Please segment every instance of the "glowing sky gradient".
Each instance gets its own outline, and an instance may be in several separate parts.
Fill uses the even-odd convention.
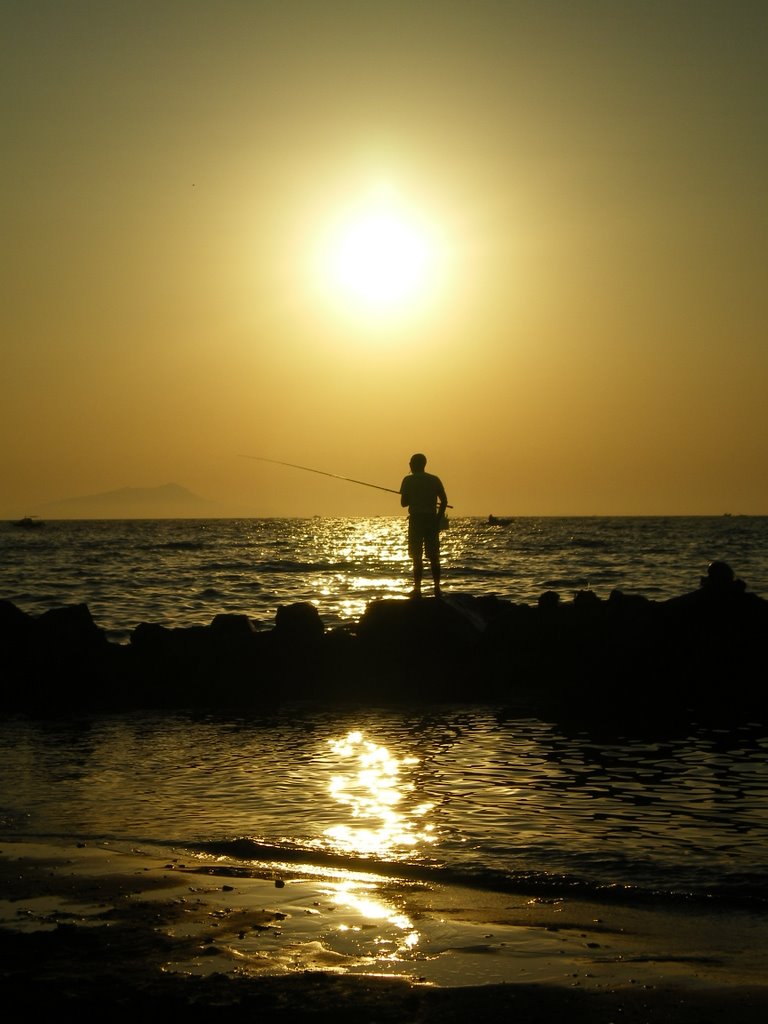
[[[67,497],[177,482],[232,515],[401,514],[397,496],[238,457],[241,452],[296,463],[397,489],[414,451],[425,451],[458,515],[766,514],[768,256],[768,5],[757,0],[546,0],[407,3],[229,0],[5,1],[0,7],[0,75],[3,95],[0,515],[12,519]],[[371,307],[328,285],[334,228],[383,187],[428,241],[434,273],[398,308]]]

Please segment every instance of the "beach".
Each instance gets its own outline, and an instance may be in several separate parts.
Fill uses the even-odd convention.
[[[451,575],[443,602],[403,600],[401,572],[384,555],[399,541],[401,523],[55,523],[6,548],[3,630],[6,652],[0,754],[0,930],[2,983],[7,1005],[89,1019],[116,1010],[158,1018],[251,1012],[263,1020],[429,1021],[642,1022],[751,1024],[766,1017],[765,803],[768,786],[764,694],[752,684],[765,633],[765,522],[715,519],[655,522],[620,520],[517,523],[501,529],[470,520],[451,524]],[[713,591],[707,560],[726,556],[739,575]],[[429,652],[430,672],[421,671],[420,650]]]
[[[260,1019],[457,1021],[478,1013],[488,1020],[550,1021],[565,1015],[571,1021],[677,1022],[691,1024],[728,1018],[730,1024],[762,1021],[768,1008],[765,980],[766,921],[753,915],[600,905],[577,899],[475,891],[470,887],[396,883],[393,889],[419,937],[417,955],[392,950],[360,898],[349,899],[349,885],[306,871],[198,859],[174,851],[43,840],[5,843],[0,847],[2,976],[7,1002],[23,1004],[27,1012],[70,1011],[89,1017],[113,1008],[164,1016],[171,1012],[258,1012]],[[387,879],[362,879],[360,889],[376,900],[387,902]]]

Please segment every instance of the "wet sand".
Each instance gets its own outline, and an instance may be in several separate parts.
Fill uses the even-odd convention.
[[[768,921],[751,914],[723,916],[712,912],[597,905],[573,899],[547,899],[362,875],[325,875],[308,867],[249,865],[191,857],[185,852],[103,844],[80,846],[46,841],[34,844],[5,842],[0,849],[0,975],[6,999],[18,999],[27,1012],[70,1009],[88,1017],[111,1007],[152,1014],[258,1011],[259,1019],[458,1021],[480,1013],[486,1020],[549,1021],[565,1015],[570,1022],[674,1022],[702,1024],[727,1016],[728,1024],[763,1022],[768,1012]]]

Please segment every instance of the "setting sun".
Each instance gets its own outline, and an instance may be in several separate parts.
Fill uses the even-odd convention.
[[[344,291],[368,304],[387,307],[405,300],[417,292],[423,283],[428,262],[428,254],[425,240],[416,230],[393,213],[385,211],[372,211],[348,226],[340,241],[336,255],[334,270],[339,284]]]
[[[425,219],[398,198],[390,188],[380,188],[336,217],[326,236],[321,257],[324,284],[332,299],[357,313],[396,314],[403,313],[421,304],[426,298],[435,280],[438,258],[437,246],[433,232]]]

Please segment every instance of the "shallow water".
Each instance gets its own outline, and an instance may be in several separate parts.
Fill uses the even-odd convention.
[[[768,730],[755,725],[728,732],[693,726],[683,736],[599,739],[586,734],[568,735],[552,724],[534,719],[502,721],[488,708],[328,711],[296,706],[267,719],[140,714],[54,722],[0,721],[0,839],[57,836],[79,841],[101,839],[174,845],[256,862],[288,858],[410,874],[496,889],[535,888],[545,895],[574,891],[596,899],[716,900],[727,906],[763,907],[768,893]]]

